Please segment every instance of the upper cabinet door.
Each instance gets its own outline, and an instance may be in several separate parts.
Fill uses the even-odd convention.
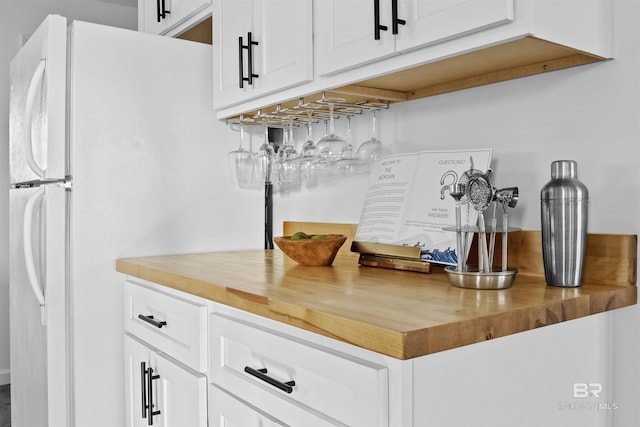
[[[247,45],[248,41],[248,33],[252,31],[253,21],[253,0],[214,0],[213,7],[213,47],[214,69],[214,106],[226,104],[232,104],[234,99],[245,99],[249,96],[252,89],[246,82],[240,87],[240,78],[246,68],[244,59],[247,58],[247,53],[239,44]]]
[[[214,108],[221,108],[306,82],[313,80],[313,49],[312,0],[213,0]]]
[[[256,40],[259,44],[254,51],[255,62],[254,69],[259,76],[255,81],[255,95],[262,95],[313,80],[313,33],[312,0],[254,0],[253,28],[256,34]]]
[[[319,0],[316,3],[315,19],[316,39],[316,59],[318,75],[325,75],[341,71],[386,57],[393,54],[439,42],[512,21],[514,0]]]
[[[139,26],[143,26],[139,30],[149,33],[158,34],[162,34],[175,27],[193,15],[211,4],[211,0],[138,0],[139,14],[143,14],[139,18]]]
[[[385,4],[392,0],[318,0],[314,11],[315,41],[317,49],[316,54],[316,64],[318,75],[324,75],[356,66],[393,54],[395,50],[393,37],[389,26],[391,14],[391,9]],[[376,24],[388,27],[386,31],[380,28],[376,31]],[[379,16],[375,14],[376,4],[378,5]]]
[[[398,0],[398,18],[405,20],[407,24],[399,26],[396,38],[396,52],[421,47],[428,44],[435,43],[513,21],[514,0],[431,0],[427,1],[415,0]]]

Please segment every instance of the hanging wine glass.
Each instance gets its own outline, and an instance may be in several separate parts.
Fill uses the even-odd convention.
[[[354,153],[353,144],[352,132],[351,125],[351,115],[347,115],[346,118],[347,124],[347,128],[346,135],[345,139],[348,145],[347,146],[343,151],[342,154],[342,158],[352,158]]]
[[[358,149],[356,156],[357,158],[368,162],[372,162],[381,157],[386,155],[391,154],[391,150],[376,137],[376,110],[372,110],[372,131],[370,139],[362,143]]]
[[[281,147],[278,151],[277,156],[279,162],[283,162],[287,160],[297,158],[298,156],[293,139],[293,124],[290,122],[288,126],[283,129],[283,142]]]
[[[329,103],[329,111],[330,115],[329,120],[329,134],[319,140],[316,146],[319,156],[327,159],[330,161],[335,161],[341,159],[343,156],[343,152],[348,149],[349,144],[342,138],[335,134],[334,115],[334,105]]]
[[[301,151],[301,158],[312,158],[317,156],[316,144],[313,140],[312,135],[312,124],[310,116],[306,126],[306,139],[302,146]]]
[[[229,166],[234,184],[239,188],[248,188],[252,186],[254,163],[253,152],[245,150],[243,146],[244,142],[244,127],[240,124],[240,138],[239,147],[235,150],[228,153]]]
[[[314,144],[315,148],[313,158],[304,157],[300,159],[303,163],[300,168],[302,179],[305,185],[310,188],[317,186],[320,182],[328,173],[330,166],[330,161],[328,158],[320,156],[318,149],[318,145]],[[309,114],[308,129],[308,147],[310,147],[313,142],[311,135],[311,114]],[[328,137],[329,133],[329,120],[324,120],[325,130],[325,134],[324,138]],[[308,150],[307,153],[311,153],[313,151]]]
[[[300,176],[298,166],[298,156],[293,139],[293,126],[290,121],[288,128],[283,129],[283,144],[278,153],[278,160],[277,164],[279,184],[283,185],[282,190],[292,190],[296,188],[299,183]]]
[[[350,176],[368,172],[367,165],[353,156],[353,151],[351,127],[351,116],[347,116],[347,128],[346,139],[348,146],[342,151],[342,158],[334,162],[332,166],[332,173],[335,175],[350,175]]]
[[[268,126],[265,125],[265,134],[263,143],[259,148],[256,154],[254,163],[255,165],[254,176],[257,182],[266,183],[271,183],[273,176],[273,168],[275,161],[275,151],[268,139]]]
[[[309,112],[306,127],[306,139],[302,146],[300,156],[296,159],[297,169],[300,176],[300,182],[310,187],[317,185],[317,180],[313,170],[312,165],[319,159],[317,155],[316,145],[312,137],[312,124],[311,115]]]

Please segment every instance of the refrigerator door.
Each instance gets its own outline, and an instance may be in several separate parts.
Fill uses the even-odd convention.
[[[12,389],[11,394],[11,415],[14,425],[67,425],[67,374],[68,370],[67,351],[67,310],[66,249],[67,199],[65,187],[39,187],[10,190],[10,333]]]
[[[66,99],[67,27],[66,18],[56,15],[49,15],[10,63],[10,170],[11,184],[35,181],[47,181],[64,179],[66,175]]]

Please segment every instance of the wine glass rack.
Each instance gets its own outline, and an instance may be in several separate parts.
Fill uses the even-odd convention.
[[[249,125],[275,127],[284,127],[305,125],[310,122],[316,123],[330,118],[330,109],[333,108],[334,119],[343,116],[351,116],[361,114],[365,111],[387,109],[393,101],[374,97],[361,96],[341,93],[323,92],[318,96],[308,97],[262,109],[226,119],[227,124],[234,125]]]

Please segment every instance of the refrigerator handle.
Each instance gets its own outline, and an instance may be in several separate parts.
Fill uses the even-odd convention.
[[[33,75],[28,88],[25,102],[24,125],[25,126],[24,133],[25,136],[24,141],[26,159],[29,166],[38,177],[43,178],[45,177],[45,171],[39,167],[35,160],[33,152],[31,129],[33,110],[38,88],[41,86],[43,81],[46,67],[46,60],[42,59],[40,62]]]
[[[42,287],[39,282],[36,272],[34,255],[32,245],[32,232],[33,214],[35,202],[40,197],[41,193],[39,190],[30,195],[26,202],[24,213],[23,232],[23,241],[25,261],[28,279],[33,292],[40,306],[41,312],[41,322],[44,327],[46,325],[45,304],[45,298]]]

